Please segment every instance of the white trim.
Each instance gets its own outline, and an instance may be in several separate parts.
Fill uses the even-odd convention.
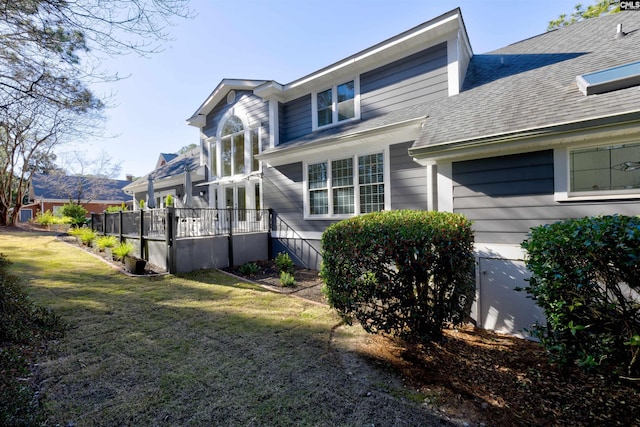
[[[312,131],[314,131],[328,128],[352,121],[360,120],[360,79],[358,74],[352,78],[348,78],[339,83],[330,86],[320,90],[314,91],[311,94],[312,108]],[[348,83],[353,81],[354,87],[354,96],[353,100],[354,104],[354,117],[340,121],[338,118],[338,100],[337,87]],[[332,119],[331,123],[325,125],[319,126],[318,121],[317,94],[322,92],[331,89],[332,95]]]
[[[455,36],[447,41],[447,54],[448,92],[449,96],[457,95],[459,93],[461,85],[460,80],[460,68],[459,47],[458,32]]]
[[[316,240],[321,240],[323,232],[316,232],[294,231],[289,229],[287,230],[273,230],[271,234],[271,238],[288,239],[293,239]]]
[[[437,166],[437,203],[438,211],[447,212],[453,212],[453,190],[452,167],[451,161],[446,163],[439,163]]]
[[[569,151],[576,149],[594,147],[602,147],[627,143],[638,143],[637,139],[633,138],[628,139],[602,140],[598,143],[578,144],[554,149],[554,200],[558,202],[581,201],[627,200],[640,198],[640,189],[603,191],[585,192],[570,192],[570,160]]]
[[[269,147],[272,148],[279,145],[279,102],[275,99],[269,99],[268,103],[269,115]],[[262,150],[262,143],[261,148],[260,153]]]

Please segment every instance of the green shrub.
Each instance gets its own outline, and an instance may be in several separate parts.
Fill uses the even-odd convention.
[[[166,196],[165,202],[165,206],[169,207],[173,206],[173,196],[170,194]]]
[[[368,332],[389,334],[413,341],[424,342],[441,339],[443,328],[448,324],[459,324],[467,319],[475,293],[473,239],[470,222],[461,215],[442,212],[410,211],[391,211],[363,215],[336,223],[327,228],[322,237],[323,262],[320,275],[325,283],[323,290],[330,305],[336,309],[346,322],[351,323],[355,317]]]
[[[132,253],[134,249],[133,244],[132,244],[128,242],[123,242],[119,245],[114,247],[112,251],[113,255],[115,255],[119,260],[123,260],[124,258]]]
[[[546,349],[553,361],[559,364],[575,364],[587,368],[597,368],[601,371],[625,375],[639,375],[640,334],[640,218],[615,215],[573,219],[533,228],[522,246],[528,253],[527,266],[532,274],[525,289],[540,307],[544,309],[547,325],[535,324],[532,331]]]
[[[89,246],[96,238],[96,234],[94,231],[87,227],[82,227],[78,229],[80,230],[77,235],[80,239],[82,243]]]
[[[35,356],[42,347],[41,340],[59,338],[64,332],[64,324],[58,316],[42,307],[35,305],[29,297],[20,278],[9,273],[6,268],[11,264],[4,255],[0,253],[0,425],[44,425],[45,419],[44,414],[37,404],[37,399],[34,391],[24,379],[29,376],[29,366],[34,362]]]
[[[128,211],[128,209],[125,203],[124,202],[119,206],[108,206],[105,211],[108,213],[113,213],[123,211]]]
[[[74,203],[67,203],[61,208],[61,212],[63,216],[71,217],[72,221],[71,224],[76,227],[80,227],[86,223],[87,210],[82,206],[78,204]]]
[[[55,216],[54,214],[53,222],[51,223],[56,224],[72,224],[73,220],[71,217],[65,216]]]
[[[296,285],[294,276],[290,273],[285,271],[281,271],[280,278],[280,280],[281,286],[286,287],[293,287]]]
[[[41,213],[43,212],[37,212],[35,222],[41,225],[43,225],[47,226],[51,224],[53,224],[56,219],[55,215],[49,210],[45,211],[47,212]]]
[[[239,270],[242,275],[247,276],[252,276],[260,273],[260,267],[256,264],[252,262],[249,262],[242,265]]]
[[[280,252],[277,256],[275,260],[276,268],[277,266],[278,271],[282,272],[293,273],[294,271],[294,264],[289,255],[284,252]]]
[[[116,236],[112,236],[108,235],[110,236],[100,236],[95,239],[96,246],[102,251],[106,248],[111,248],[115,247],[118,243],[118,239]]]

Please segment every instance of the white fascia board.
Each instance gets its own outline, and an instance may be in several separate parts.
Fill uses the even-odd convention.
[[[515,152],[531,151],[573,144],[577,142],[587,144],[591,141],[599,141],[605,138],[629,137],[629,135],[640,136],[640,109],[627,112],[591,118],[579,121],[559,123],[543,127],[527,129],[466,140],[462,140],[422,147],[414,149],[410,148],[409,153],[415,161],[422,165],[437,164],[444,162],[457,161],[508,154]]]
[[[260,160],[264,161],[274,166],[305,160],[320,154],[333,153],[337,150],[346,149],[352,150],[361,147],[370,147],[376,145],[390,145],[395,143],[415,140],[425,119],[424,117],[418,118],[359,132],[321,139],[297,146],[288,147],[284,145],[280,149],[264,152],[256,156]]]
[[[230,79],[223,79],[204,102],[191,117],[186,120],[188,124],[197,127],[203,127],[206,116],[219,102],[225,98],[230,90],[253,90],[267,81],[263,80],[252,80]]]

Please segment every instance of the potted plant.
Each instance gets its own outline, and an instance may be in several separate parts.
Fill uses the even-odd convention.
[[[146,260],[141,259],[136,257],[132,255],[134,249],[132,244],[127,242],[123,242],[118,246],[113,249],[113,254],[118,257],[118,259],[124,261],[125,269],[129,272],[135,274],[144,274],[144,270],[146,265]]]

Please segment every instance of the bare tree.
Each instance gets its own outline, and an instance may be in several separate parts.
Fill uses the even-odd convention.
[[[100,70],[99,64],[104,57],[131,53],[148,54],[158,51],[168,37],[168,30],[175,16],[186,17],[192,14],[187,8],[188,0],[0,0],[0,163],[0,225],[10,224],[16,219],[24,193],[29,172],[37,161],[51,155],[54,146],[92,130],[88,123],[96,120],[105,104],[88,89],[94,81],[118,79],[117,75],[110,75]]]
[[[120,194],[120,189],[113,185],[113,179],[120,173],[121,167],[120,163],[115,162],[104,150],[94,157],[81,150],[60,154],[61,162],[60,168],[54,173],[38,178],[44,181],[51,190],[61,198],[65,198],[77,204],[83,204],[98,200],[112,199]]]

